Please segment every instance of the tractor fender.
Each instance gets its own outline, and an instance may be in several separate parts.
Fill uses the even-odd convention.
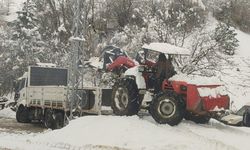
[[[136,82],[138,89],[146,89],[146,83],[144,78],[142,74],[143,73],[139,71],[139,66],[135,66],[135,67],[128,69],[124,74],[125,77],[130,77],[134,78],[134,79]]]

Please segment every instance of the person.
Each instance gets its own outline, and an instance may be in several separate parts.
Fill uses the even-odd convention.
[[[172,77],[175,73],[175,71],[173,65],[171,61],[172,61],[172,58],[169,56],[168,60],[165,55],[166,54],[160,53],[158,59],[158,60],[154,66],[154,67],[156,70],[155,76],[156,80],[156,84],[155,88],[156,92],[160,91],[161,89],[162,82],[166,79],[168,79]]]
[[[160,53],[158,59],[158,60],[155,65],[154,67],[156,70],[156,78],[161,79],[168,79],[172,77],[175,73],[174,66],[173,68],[172,59],[170,55],[168,59],[167,59],[165,55],[166,54]]]

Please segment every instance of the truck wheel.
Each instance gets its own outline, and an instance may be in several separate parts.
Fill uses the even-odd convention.
[[[153,99],[150,106],[150,112],[155,121],[161,124],[168,124],[172,126],[179,124],[182,120],[184,116],[185,108],[182,102],[182,99],[175,94],[171,93],[158,93]]]
[[[141,103],[140,100],[139,92],[135,81],[131,79],[125,79],[117,81],[113,87],[112,93],[111,108],[113,109],[113,113],[120,116],[124,116],[124,115],[128,116],[135,115],[138,113],[140,106]]]
[[[16,118],[17,122],[24,123],[30,123],[31,121],[29,118],[29,112],[28,108],[22,105],[20,105],[17,110],[16,114]]]
[[[62,112],[59,112],[55,113],[55,124],[54,129],[59,129],[64,127],[64,113]]]
[[[46,111],[45,109],[44,123],[45,127],[52,129],[54,129],[54,128],[55,124],[54,126],[55,122],[55,117],[53,111],[49,109],[47,109]]]
[[[210,118],[209,116],[198,116],[194,115],[189,112],[186,112],[184,117],[186,120],[190,120],[196,123],[201,124],[205,124],[209,122]]]

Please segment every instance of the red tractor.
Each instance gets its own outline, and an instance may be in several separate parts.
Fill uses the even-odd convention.
[[[147,91],[153,94],[153,98],[149,105],[148,109],[155,121],[161,124],[168,124],[172,126],[179,124],[184,117],[187,120],[191,120],[197,123],[207,123],[214,113],[216,113],[215,109],[229,109],[229,105],[230,101],[228,95],[217,93],[213,96],[209,95],[205,95],[200,92],[204,90],[210,91],[220,87],[220,85],[196,85],[181,81],[174,81],[166,78],[162,80],[155,79],[154,75],[156,72],[154,66],[155,62],[149,59],[150,56],[155,58],[156,54],[162,53],[166,55],[188,55],[189,51],[183,48],[178,47],[165,43],[150,43],[152,44],[142,46],[143,51],[139,52],[137,59],[140,65],[132,67],[126,70],[123,76],[117,80],[112,89],[112,97],[111,104],[114,114],[122,116],[124,115],[128,116],[137,114],[140,110],[144,95]],[[160,84],[156,84],[160,82]]]

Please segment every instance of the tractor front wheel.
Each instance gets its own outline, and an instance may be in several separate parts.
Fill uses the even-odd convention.
[[[141,100],[137,86],[134,80],[130,79],[122,79],[115,83],[115,84],[113,87],[111,105],[111,107],[115,115],[123,116],[127,116],[136,115],[138,112],[140,108],[141,102]]]
[[[150,105],[150,112],[155,121],[161,124],[168,124],[172,126],[179,124],[182,120],[184,116],[185,108],[182,102],[182,99],[175,94],[173,93],[161,93],[157,95],[156,95]]]

